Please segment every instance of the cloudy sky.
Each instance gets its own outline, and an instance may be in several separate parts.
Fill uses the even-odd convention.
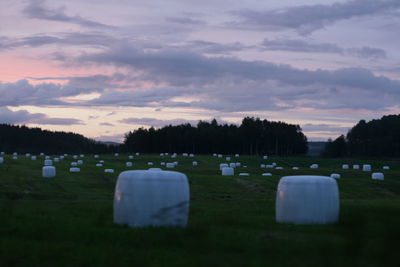
[[[99,140],[122,140],[124,133],[142,126],[159,126],[217,118],[220,122],[239,123],[244,116],[253,116],[299,124],[310,140],[325,140],[342,134],[361,119],[369,120],[387,114],[400,113],[400,0],[272,0],[268,1],[250,0],[237,1],[229,0],[171,0],[167,1],[101,0],[47,0],[1,0],[0,5],[0,123],[24,124],[54,130],[74,131]]]

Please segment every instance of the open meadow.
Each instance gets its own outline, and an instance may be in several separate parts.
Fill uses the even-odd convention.
[[[20,154],[17,161],[9,155],[3,156],[5,160],[0,166],[0,266],[320,266],[399,266],[400,238],[400,160],[388,160],[329,159],[308,157],[271,157],[265,160],[261,157],[249,156],[231,157],[231,161],[241,163],[233,176],[222,176],[218,165],[228,161],[209,155],[186,157],[179,155],[174,159],[157,155],[141,155],[129,160],[127,153],[116,156],[109,154],[96,159],[91,155],[80,158],[83,162],[80,173],[69,173],[71,155],[56,163],[57,173],[55,178],[42,178],[43,155],[35,161]],[[173,170],[187,174],[190,186],[190,207],[189,222],[187,228],[132,228],[113,224],[113,199],[116,180],[120,172],[130,169],[149,169],[148,161],[154,162],[154,167],[161,167],[160,162],[180,162]],[[340,195],[340,219],[336,225],[305,225],[279,224],[275,222],[275,201],[277,185],[281,176],[306,174],[329,176],[332,172],[341,174],[341,178],[337,179]],[[351,169],[352,164],[372,164],[372,172]],[[384,172],[385,180],[372,180],[370,174],[375,171]],[[284,169],[262,169],[259,164],[271,164],[273,161]],[[105,161],[103,167],[94,166],[100,159]],[[318,169],[309,169],[312,163],[320,164]],[[115,173],[104,173],[105,168],[115,169]],[[127,161],[134,162],[131,168],[124,167]],[[344,163],[350,164],[350,169],[341,169]],[[273,173],[269,178],[260,174],[265,172]],[[248,172],[250,176],[237,176],[241,172]],[[390,166],[390,170],[381,170],[384,165]],[[198,161],[198,166],[192,166],[192,160]],[[296,165],[300,170],[291,170]]]

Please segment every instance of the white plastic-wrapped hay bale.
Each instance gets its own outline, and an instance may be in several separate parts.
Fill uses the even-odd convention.
[[[114,156],[117,157],[119,156],[119,153],[114,153]]]
[[[272,176],[272,174],[270,173],[262,173],[262,176]]]
[[[235,154],[236,159],[237,158],[241,156],[239,154]]]
[[[78,166],[78,163],[76,162],[71,162],[70,165],[74,167]]]
[[[232,159],[230,157],[226,157],[226,161],[230,161]]]
[[[236,167],[240,167],[241,165],[241,163],[239,162],[237,162],[235,163]]]
[[[5,155],[5,152],[0,152],[0,155]]]
[[[260,168],[266,168],[266,165],[264,164],[260,164]]]
[[[153,166],[155,164],[152,162],[147,162],[148,167],[149,166]]]
[[[79,165],[83,165],[83,160],[77,160],[77,164]]]
[[[293,169],[291,170],[299,170],[299,167],[295,166],[291,168]]]
[[[236,163],[229,163],[229,167],[234,168],[236,168],[237,164],[236,166]]]
[[[4,163],[4,158],[2,157],[0,157],[0,164]]]
[[[183,153],[182,156],[187,157],[188,157],[188,153]]]
[[[270,164],[266,164],[266,168],[274,168],[274,165]]]
[[[277,164],[278,163],[274,162],[272,164],[273,167],[277,166]]]
[[[134,157],[133,155],[129,155],[128,158],[129,159],[131,160],[135,158]]]
[[[98,163],[97,162],[96,167],[103,167],[103,164],[102,163]]]
[[[190,157],[194,157],[194,154],[190,153],[189,156]]]
[[[164,171],[160,168],[149,168],[148,171]]]
[[[162,157],[164,156],[164,153],[162,153],[158,154]]]
[[[233,176],[234,174],[234,168],[228,167],[223,167],[221,171],[222,176]]]
[[[218,158],[222,158],[222,154],[218,154]]]
[[[53,166],[44,166],[42,169],[42,177],[45,178],[52,178],[56,176],[56,168]]]
[[[371,172],[371,165],[369,164],[364,164],[363,167],[363,171],[369,172],[370,170]]]
[[[140,153],[138,152],[134,154],[137,156],[140,156]]]
[[[79,156],[80,158],[84,158],[86,156],[84,154],[80,154]]]
[[[360,166],[356,164],[357,165],[353,165],[353,169],[359,169],[360,167]]]
[[[319,168],[319,165],[317,164],[313,164],[309,167],[312,169],[316,169]]]
[[[213,157],[216,157],[218,155],[215,153],[213,153]]]
[[[336,179],[340,179],[341,177],[341,175],[336,173],[333,173],[329,176],[332,178]]]
[[[219,169],[221,170],[226,167],[228,167],[230,166],[226,163],[222,163],[219,165]]]
[[[105,169],[104,172],[107,173],[114,173],[114,169]]]
[[[239,176],[249,176],[249,173],[239,173]]]
[[[62,154],[59,158],[60,158],[61,161],[62,159],[63,161],[64,157]]]
[[[45,155],[42,151],[40,154],[40,156],[44,156]]]
[[[198,166],[198,162],[197,161],[193,161],[192,164],[192,166]]]
[[[172,162],[168,162],[167,164],[166,162],[166,167],[169,168],[174,168],[175,166],[176,165]]]
[[[98,162],[103,163],[104,163],[104,160],[101,160]]]
[[[50,166],[53,165],[53,161],[49,159],[45,159],[44,161],[44,165],[46,166]]]
[[[26,153],[25,156],[27,158],[28,158],[32,155],[30,153]]]
[[[96,153],[94,156],[95,159],[98,159],[99,157],[98,153],[97,155]]]
[[[13,156],[12,159],[14,160],[18,160],[18,156]]]
[[[53,159],[55,160],[53,161],[58,163],[60,160],[60,158],[56,157]]]
[[[283,170],[284,168],[279,166],[274,169],[278,170]]]
[[[188,221],[189,207],[189,201],[190,197],[188,180],[185,174],[172,171],[157,171],[133,170],[123,172],[119,175],[115,189],[114,202],[114,222],[117,224],[124,224],[133,227],[158,226],[172,226],[185,227]]]
[[[13,152],[12,156],[13,155],[14,156],[18,156],[18,153],[17,152]]]
[[[267,160],[268,158],[267,154],[266,156],[265,154],[263,157],[264,160]]]
[[[349,165],[347,164],[343,164],[342,167],[342,169],[349,169]]]
[[[51,159],[51,157],[47,155],[46,157],[45,155],[45,159]]]
[[[374,172],[373,174],[372,172],[371,178],[375,180],[384,180],[384,174],[380,172]]]
[[[383,166],[382,169],[385,170],[389,170],[391,168],[388,166]]]
[[[165,162],[161,162],[160,164],[161,166],[165,166],[167,164]]]
[[[80,168],[76,167],[71,167],[69,170],[70,172],[75,173],[80,172]]]
[[[169,153],[164,153],[166,157],[167,155],[168,157]]]
[[[177,156],[178,155],[175,154],[171,155],[171,158],[176,158]]]
[[[131,162],[126,162],[126,167],[132,167],[133,165],[133,163]]]
[[[31,160],[35,160],[33,161],[37,160],[37,156],[31,156]]]
[[[73,155],[73,159],[78,159],[78,155]]]
[[[276,221],[283,223],[306,224],[327,224],[337,222],[339,215],[339,193],[337,183],[335,179],[325,176],[300,175],[302,176],[286,176],[281,178],[278,185],[276,197]]]

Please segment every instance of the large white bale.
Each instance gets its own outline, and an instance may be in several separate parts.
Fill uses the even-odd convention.
[[[27,158],[31,156],[31,154],[30,153],[26,153],[25,156],[26,158],[27,156]]]
[[[215,153],[213,153],[213,156],[216,157],[218,155]]]
[[[5,152],[0,152],[0,155],[5,155]]]
[[[271,164],[266,164],[266,166],[264,167],[269,168],[274,168],[275,166]]]
[[[13,152],[12,156],[13,155],[14,156],[18,156],[18,153],[17,152]]]
[[[164,153],[160,153],[160,156],[163,157],[164,155]]]
[[[234,168],[236,168],[236,163],[229,163],[229,167]]]
[[[222,158],[222,154],[218,154],[218,158]]]
[[[83,165],[83,160],[77,160],[77,164],[79,165]]]
[[[78,155],[73,155],[73,159],[78,159]]]
[[[349,169],[349,165],[347,164],[343,164],[342,167],[342,169]]]
[[[104,172],[107,173],[114,173],[114,169],[105,169]]]
[[[4,163],[4,158],[2,157],[0,157],[0,164]]]
[[[226,161],[230,161],[231,159],[231,157],[226,157]]]
[[[310,166],[311,167],[309,168],[316,169],[320,166],[317,164],[313,164]]]
[[[161,166],[165,166],[166,165],[165,162],[161,162],[160,164]]]
[[[188,153],[183,153],[182,156],[187,157],[188,155]]]
[[[31,160],[37,160],[37,156],[31,156]]]
[[[235,163],[236,167],[240,167],[241,165],[241,163],[239,162],[237,162]]]
[[[278,170],[283,170],[284,168],[279,166],[274,169]]]
[[[364,164],[363,167],[363,171],[371,171],[371,165],[369,164]]]
[[[239,154],[235,154],[235,156],[237,159],[240,155]]]
[[[390,168],[389,166],[383,166],[382,169],[387,170],[391,169]]]
[[[53,166],[44,166],[42,169],[42,177],[45,178],[52,178],[56,176],[56,168]]]
[[[152,162],[147,162],[148,167],[149,166],[153,166],[155,164]]]
[[[69,170],[70,172],[75,173],[80,172],[80,168],[76,167],[71,167]]]
[[[139,156],[140,156],[140,153],[138,152],[134,155]]]
[[[43,151],[41,154],[40,152],[40,156],[44,156],[44,155]]]
[[[44,160],[44,164],[45,166],[49,166],[53,165],[53,161],[49,159],[45,159],[47,160]]]
[[[239,173],[239,176],[249,176],[249,173]]]
[[[114,199],[114,222],[117,224],[124,224],[133,227],[160,226],[171,226],[186,227],[188,220],[190,194],[188,180],[185,174],[172,171],[158,171],[132,170],[122,172],[118,178],[115,190]]]
[[[299,167],[295,166],[291,168],[293,169],[291,170],[299,170]]]
[[[226,167],[228,167],[230,166],[226,163],[222,163],[219,165],[219,169],[221,170]]]
[[[117,157],[119,156],[119,153],[115,153],[114,156]]]
[[[96,167],[103,167],[103,164],[102,163],[98,163],[97,162]]]
[[[99,155],[95,154],[94,157],[96,159],[100,158],[99,157]]]
[[[84,154],[80,154],[80,158],[84,158],[86,156]]]
[[[134,159],[134,156],[133,155],[129,155],[128,158],[128,159],[132,159],[130,160]]]
[[[13,156],[12,159],[14,160],[18,160],[18,156]]]
[[[353,165],[353,169],[359,169],[361,167],[357,164],[355,165]]]
[[[260,168],[266,168],[266,165],[264,164],[260,164]]]
[[[329,176],[332,178],[336,179],[340,179],[341,177],[341,175],[336,173],[333,173]]]
[[[325,176],[301,175],[303,176],[286,176],[281,178],[278,185],[276,199],[276,221],[283,223],[306,224],[326,224],[338,222],[339,212],[339,193],[337,184],[335,179]]]
[[[267,154],[266,156],[265,154],[263,157],[264,160],[267,160],[268,158]]]
[[[223,177],[224,176],[233,176],[234,174],[234,168],[228,167],[223,167],[221,171]]]
[[[60,158],[56,157],[54,158],[54,162],[59,162],[60,160]]]
[[[272,174],[270,173],[262,173],[262,176],[272,176]]]
[[[375,180],[384,180],[384,174],[380,172],[374,172],[373,174],[372,172],[371,178]]]
[[[192,166],[198,166],[198,162],[197,161],[193,161],[192,164]]]
[[[189,157],[194,157],[194,154],[190,153],[192,154],[189,154]]]
[[[131,162],[126,162],[126,167],[132,167],[133,165],[133,163]]]
[[[70,165],[76,167],[74,166],[78,166],[78,163],[76,162],[71,162]]]
[[[46,157],[45,155],[45,159],[51,159],[51,157],[47,155]]]

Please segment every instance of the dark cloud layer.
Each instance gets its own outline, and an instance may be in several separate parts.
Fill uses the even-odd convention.
[[[6,107],[0,107],[0,123],[15,124],[25,124],[30,123],[48,125],[71,125],[84,124],[81,120],[70,118],[50,118],[46,115],[42,113],[31,113],[25,110],[13,111]]]
[[[302,5],[280,9],[272,10],[253,10],[249,9],[236,11],[233,13],[241,18],[239,21],[230,23],[232,25],[243,28],[247,28],[270,31],[292,29],[297,31],[302,34],[308,34],[314,31],[341,20],[345,20],[357,17],[364,16],[375,15],[389,12],[400,8],[400,1],[396,0],[385,0],[381,1],[373,0],[351,0],[353,1],[340,2],[329,4],[306,5]]]
[[[37,19],[53,21],[65,22],[79,25],[84,27],[93,28],[112,28],[114,27],[84,18],[78,15],[72,16],[65,14],[65,7],[61,7],[54,9],[49,8],[45,4],[45,0],[30,0],[27,5],[23,10],[24,14],[30,18]]]

